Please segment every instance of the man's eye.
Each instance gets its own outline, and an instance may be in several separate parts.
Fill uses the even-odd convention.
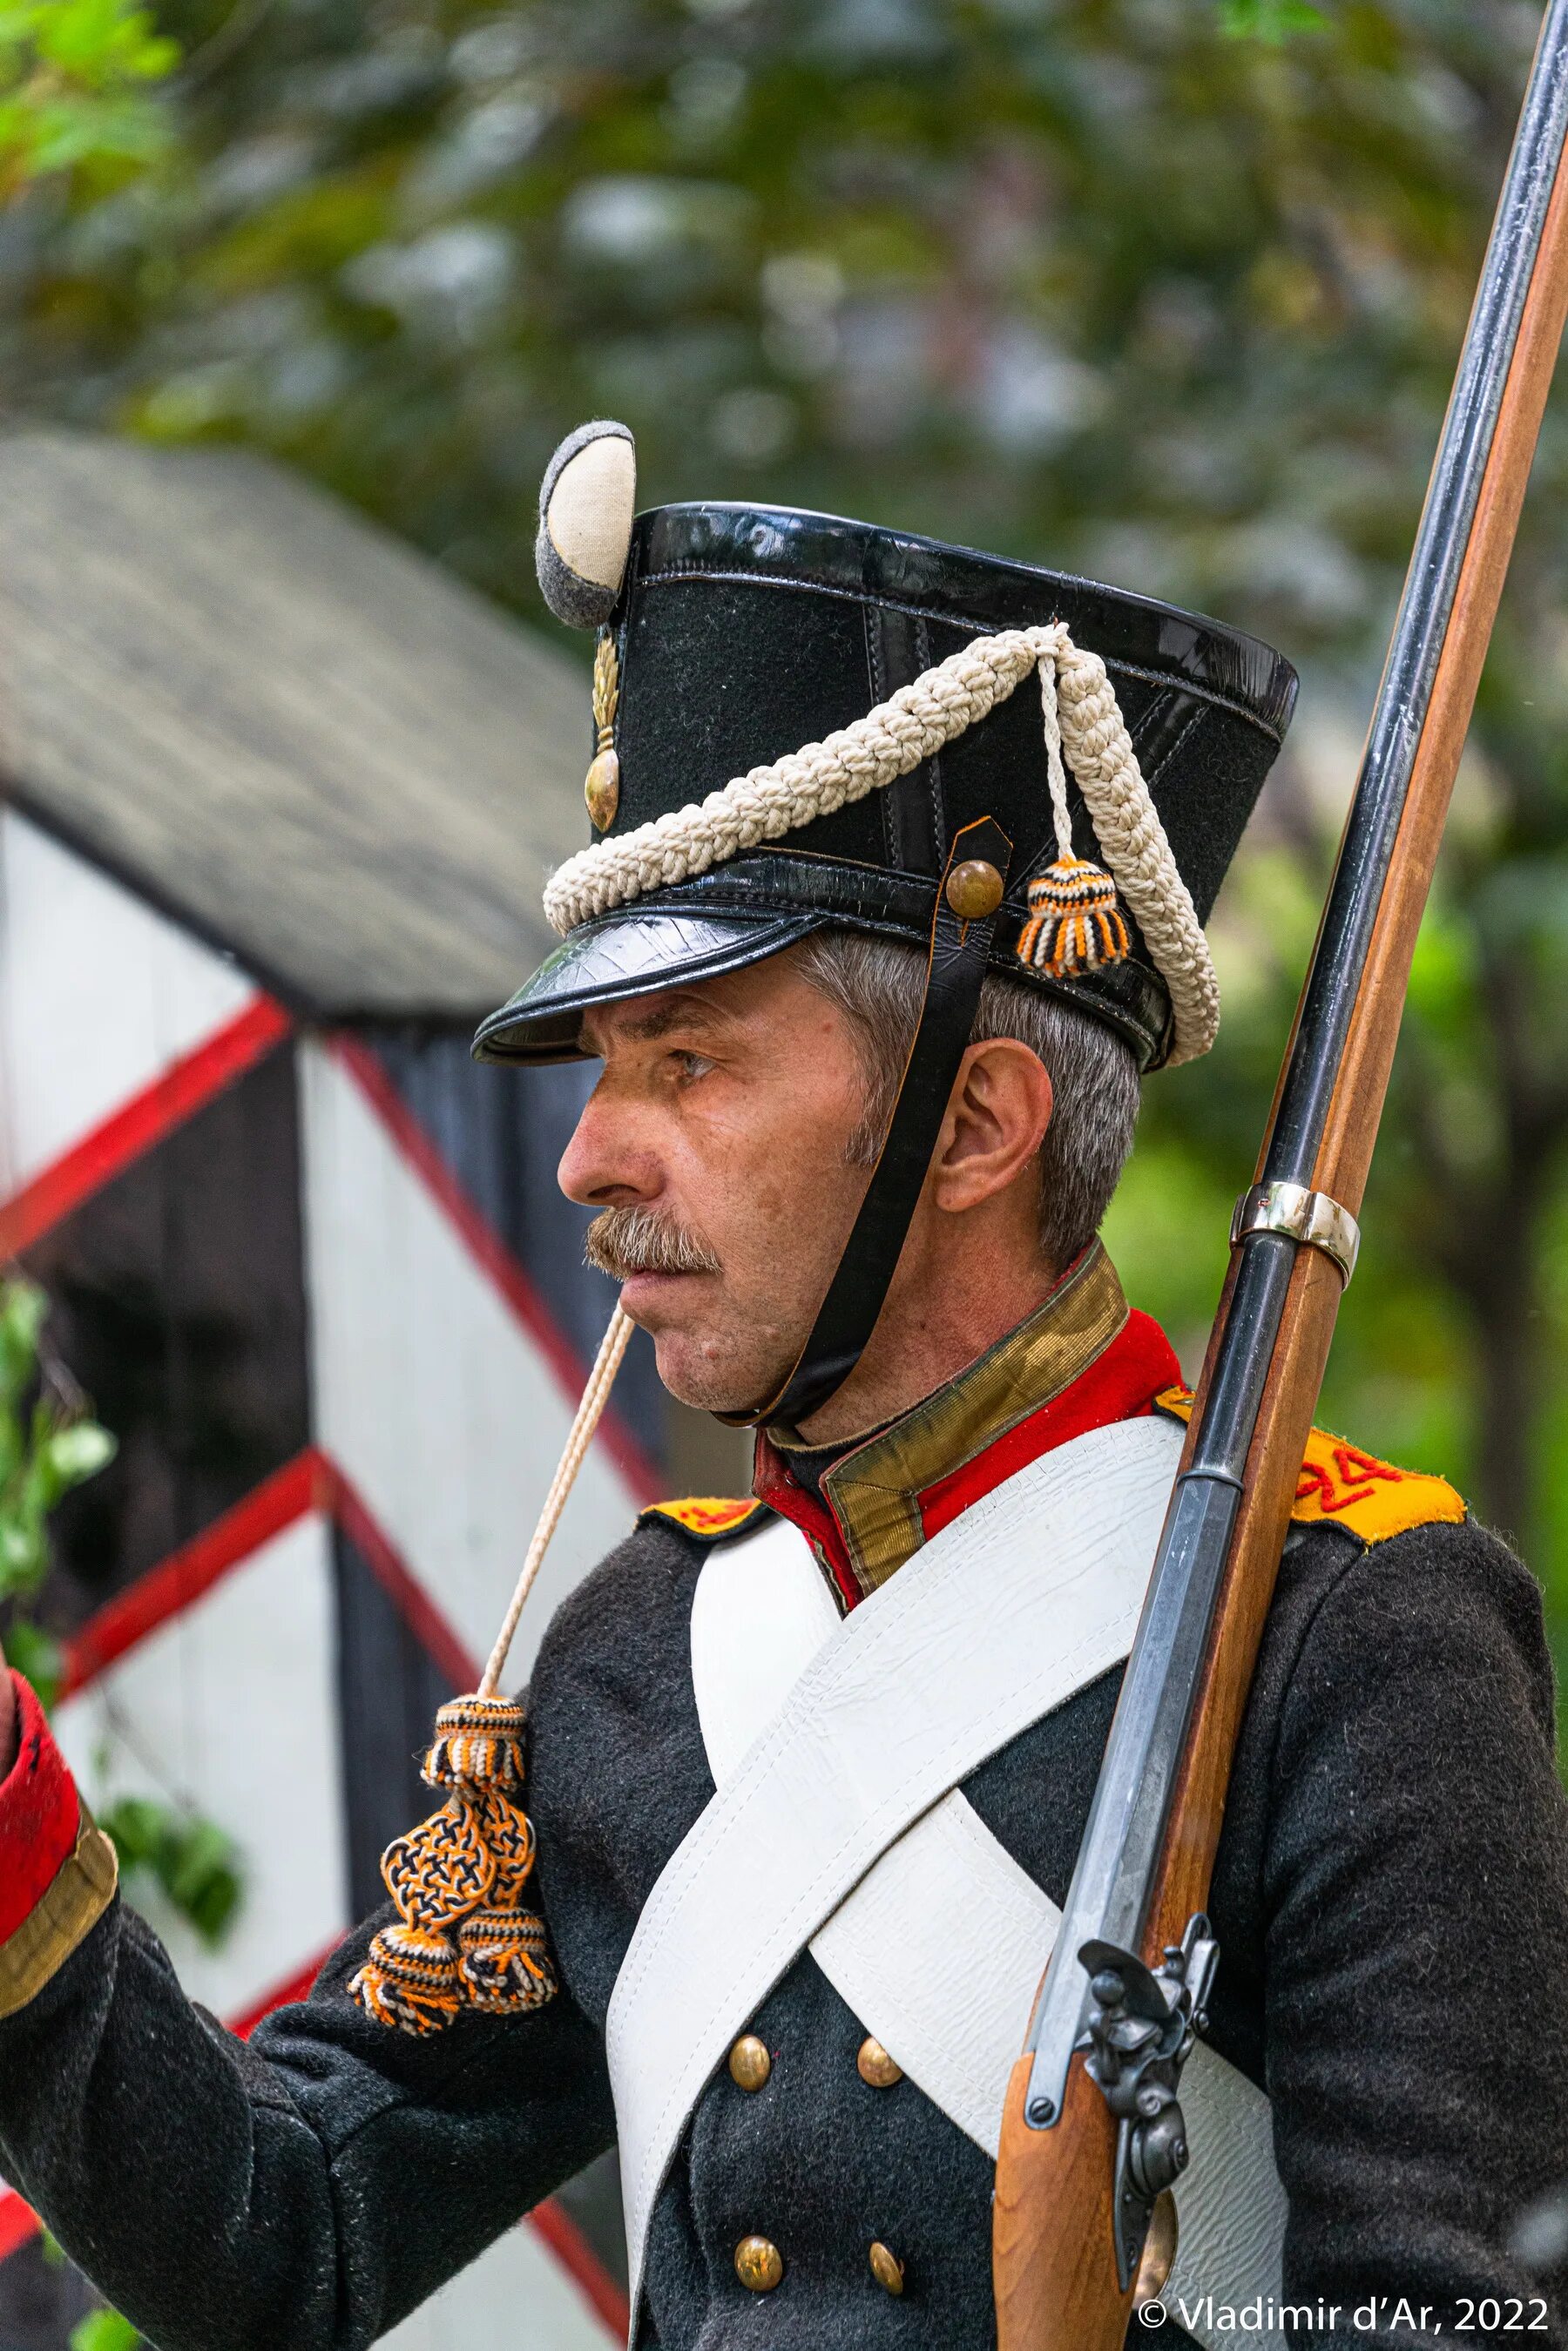
[[[675,1067],[677,1075],[682,1079],[690,1080],[700,1077],[714,1066],[711,1060],[694,1050],[676,1050],[670,1057]]]

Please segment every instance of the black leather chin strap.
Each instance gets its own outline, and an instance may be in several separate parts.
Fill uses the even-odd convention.
[[[967,825],[955,837],[936,896],[923,1005],[886,1136],[852,1230],[801,1354],[779,1391],[753,1410],[716,1416],[733,1426],[777,1421],[798,1426],[829,1400],[856,1366],[883,1309],[936,1144],[961,1060],[969,1041],[999,907],[983,918],[963,921],[949,904],[946,884],[956,867],[979,859],[993,866],[1005,883],[1012,843],[992,819]]]

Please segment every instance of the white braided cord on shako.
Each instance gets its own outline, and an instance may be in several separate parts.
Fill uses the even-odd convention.
[[[770,764],[757,767],[694,803],[585,849],[556,871],[544,891],[545,914],[559,934],[658,888],[671,887],[864,797],[935,756],[1006,699],[1037,667],[1041,674],[1048,763],[1066,755],[1088,810],[1104,862],[1136,922],[1172,1000],[1174,1029],[1171,1065],[1197,1058],[1210,1049],[1218,1025],[1218,987],[1204,932],[1145,784],[1103,660],[1076,645],[1061,622],[979,636],[848,726]]]

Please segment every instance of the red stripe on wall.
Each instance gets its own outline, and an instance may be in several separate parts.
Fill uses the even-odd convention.
[[[589,1371],[558,1324],[545,1301],[516,1257],[471,1202],[371,1050],[357,1040],[339,1035],[331,1039],[331,1050],[360,1088],[405,1161],[443,1209],[475,1259],[545,1358],[574,1411]],[[601,1421],[598,1434],[639,1503],[658,1499],[664,1484],[652,1459],[612,1406]]]
[[[457,1692],[476,1689],[480,1668],[402,1558],[350,1482],[335,1465],[329,1465],[333,1486],[333,1510],[341,1531],[357,1548],[412,1630]]]
[[[188,1606],[268,1541],[312,1510],[329,1511],[359,1550],[427,1650],[458,1690],[476,1687],[479,1669],[340,1470],[317,1448],[308,1448],[259,1486],[244,1500],[95,1616],[69,1646],[67,1688],[78,1688],[172,1615]],[[563,2207],[551,2199],[527,2218],[616,2340],[623,2343],[629,2330],[628,2299]],[[272,2011],[306,1997],[335,1945],[329,1945],[300,1970],[230,2021],[230,2030],[245,2040]],[[0,2189],[0,2262],[29,2241],[41,2225],[31,2209],[15,2190]]]
[[[68,1645],[64,1695],[73,1694],[172,1617],[205,1594],[220,1579],[308,1512],[315,1510],[329,1514],[355,1545],[431,1656],[458,1690],[476,1687],[479,1667],[340,1468],[318,1448],[308,1447],[265,1480],[240,1502],[92,1616]]]
[[[630,2332],[630,2310],[627,2295],[606,2270],[583,2234],[563,2206],[552,2198],[528,2216],[528,2224],[535,2230],[573,2279],[597,2315],[619,2343],[625,2343]]]
[[[243,1012],[169,1068],[38,1175],[0,1208],[0,1259],[16,1255],[254,1065],[291,1032],[289,1017],[273,999],[259,995]]]
[[[237,1504],[94,1614],[68,1644],[65,1695],[80,1688],[153,1630],[204,1594],[218,1580],[309,1510],[329,1508],[336,1487],[330,1466],[315,1447],[307,1447],[257,1486]]]

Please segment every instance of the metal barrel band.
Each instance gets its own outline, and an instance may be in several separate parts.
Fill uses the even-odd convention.
[[[1350,1211],[1329,1195],[1299,1184],[1282,1181],[1255,1185],[1237,1201],[1229,1237],[1233,1247],[1255,1232],[1279,1233],[1322,1250],[1335,1263],[1346,1286],[1354,1271],[1361,1238],[1359,1225]]]

